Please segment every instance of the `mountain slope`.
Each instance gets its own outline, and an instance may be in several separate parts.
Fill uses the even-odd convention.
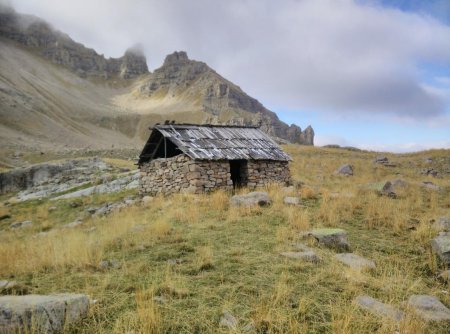
[[[145,57],[136,49],[129,49],[123,57],[106,59],[94,51],[83,46],[36,17],[18,14],[10,9],[0,8],[0,137],[2,150],[59,150],[66,147],[71,148],[88,147],[94,149],[140,147],[148,135],[148,127],[168,119],[180,122],[195,123],[260,124],[263,130],[275,137],[294,143],[313,144],[313,130],[309,126],[303,133],[297,125],[289,126],[279,120],[275,113],[268,110],[260,103],[246,94],[237,86],[222,77],[204,63],[188,59],[186,52],[176,52],[166,57],[164,64],[152,73],[148,72]]]

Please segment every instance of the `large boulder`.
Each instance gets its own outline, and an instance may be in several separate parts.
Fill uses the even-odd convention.
[[[438,236],[431,241],[431,245],[433,250],[445,264],[449,265],[450,263],[450,232],[441,232]]]
[[[408,305],[416,314],[422,318],[427,321],[450,321],[450,310],[435,297],[428,295],[412,295],[408,301]]]
[[[6,333],[27,332],[31,330],[32,326],[36,333],[60,333],[66,325],[76,322],[87,315],[89,308],[89,300],[88,296],[80,294],[59,294],[57,295],[48,295],[0,296],[0,333]]]
[[[243,195],[236,195],[231,198],[230,202],[232,206],[241,206],[246,207],[258,205],[261,206],[266,206],[271,205],[272,202],[267,192],[253,192]]]

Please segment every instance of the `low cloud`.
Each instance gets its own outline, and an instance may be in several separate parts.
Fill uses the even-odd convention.
[[[420,120],[442,116],[448,107],[447,93],[424,83],[421,64],[448,65],[450,57],[450,27],[430,17],[379,6],[377,1],[327,0],[289,0],[278,2],[268,0],[192,1],[90,0],[68,1],[50,0],[12,0],[12,4],[20,11],[43,17],[59,29],[68,33],[75,39],[109,56],[119,56],[131,45],[140,42],[152,68],[161,65],[165,55],[176,50],[186,50],[191,58],[204,61],[224,76],[239,85],[251,95],[270,105],[277,105],[292,109],[310,108],[344,115],[377,114]]]

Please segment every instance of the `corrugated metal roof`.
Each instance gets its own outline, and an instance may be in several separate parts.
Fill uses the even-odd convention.
[[[163,124],[165,125],[155,125],[152,131],[159,131],[163,136],[174,144],[184,153],[193,159],[202,160],[235,160],[240,159],[251,160],[266,160],[287,161],[291,160],[290,156],[283,152],[279,146],[266,134],[262,132],[259,128],[248,127],[205,125]],[[145,162],[149,160],[148,156],[150,152],[145,148],[150,147],[149,141],[140,156],[139,163]]]

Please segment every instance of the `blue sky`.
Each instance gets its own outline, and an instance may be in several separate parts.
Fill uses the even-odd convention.
[[[71,1],[49,0],[0,0],[9,2],[20,12],[42,17],[58,29],[67,33],[74,39],[108,57],[120,57],[128,47],[139,43],[147,57],[150,70],[161,66],[166,55],[176,50],[185,50],[191,59],[204,61],[219,73],[278,114],[283,121],[297,124],[303,128],[312,124],[316,134],[316,145],[341,144],[376,150],[404,152],[433,148],[450,148],[450,0],[227,0],[164,1],[154,0],[85,0]]]

